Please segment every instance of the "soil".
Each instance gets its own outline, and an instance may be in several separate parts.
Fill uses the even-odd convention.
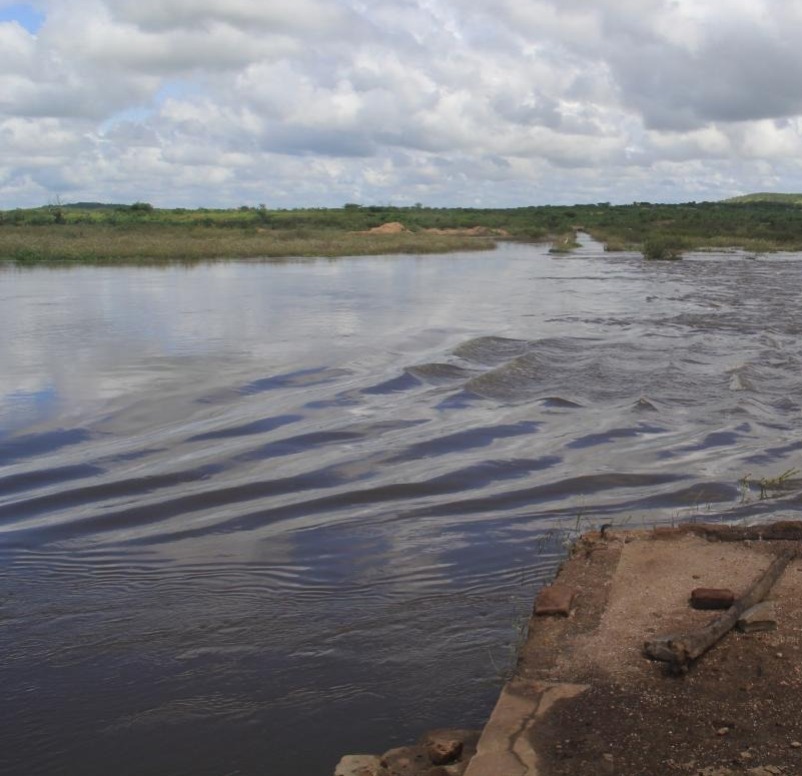
[[[731,631],[682,676],[669,675],[664,664],[646,659],[641,648],[646,638],[691,630],[706,623],[718,613],[692,610],[687,599],[695,587],[730,587],[738,597],[763,573],[777,553],[793,544],[787,541],[718,541],[720,536],[679,531],[660,540],[650,533],[586,538],[578,546],[559,574],[559,581],[579,591],[569,618],[534,618],[518,665],[518,680],[582,683],[589,688],[574,699],[557,702],[534,726],[531,738],[543,776],[567,774],[637,776],[675,774],[726,776],[733,773],[802,775],[802,561],[793,559],[768,597],[775,601],[778,625],[775,631],[748,634]]]
[[[407,231],[406,227],[399,222],[388,222],[362,232],[364,234],[398,234]]]

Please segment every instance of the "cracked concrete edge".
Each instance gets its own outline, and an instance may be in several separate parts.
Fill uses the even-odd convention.
[[[574,698],[588,689],[588,685],[536,682],[513,680],[505,685],[501,692],[499,699],[482,733],[477,748],[477,752],[469,764],[464,776],[546,776],[538,768],[538,759],[528,734],[557,701]]]

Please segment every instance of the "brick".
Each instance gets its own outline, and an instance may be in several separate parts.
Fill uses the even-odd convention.
[[[735,596],[731,589],[712,588],[696,588],[691,593],[691,604],[694,608],[708,610],[718,610],[727,609],[734,604]]]
[[[538,594],[535,603],[534,612],[536,616],[545,616],[556,615],[567,616],[569,615],[575,594],[574,589],[562,584],[556,583],[542,589]]]

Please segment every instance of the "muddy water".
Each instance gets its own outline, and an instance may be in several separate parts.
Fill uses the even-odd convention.
[[[607,255],[589,241],[573,258],[553,258],[541,247],[505,246],[494,252],[443,257],[385,257],[287,263],[232,262],[185,267],[1,270],[0,293],[0,772],[6,774],[267,774],[271,776],[327,776],[344,752],[385,750],[437,725],[479,725],[494,701],[532,595],[560,561],[564,538],[578,528],[610,522],[637,526],[680,518],[751,519],[799,509],[794,482],[768,499],[737,481],[750,472],[753,481],[802,465],[800,256],[699,255],[682,262],[645,264],[633,255]]]

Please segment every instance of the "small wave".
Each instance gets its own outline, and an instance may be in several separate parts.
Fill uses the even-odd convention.
[[[237,457],[237,461],[264,460],[301,453],[326,446],[362,439],[363,435],[352,431],[330,431],[328,432],[315,432],[304,434],[274,442],[269,443],[257,449]]]
[[[740,495],[737,485],[733,483],[713,482],[706,482],[702,485],[696,484],[681,489],[649,496],[642,501],[641,505],[645,508],[690,508],[702,506],[708,504],[715,504],[732,502]]]
[[[417,387],[421,385],[421,381],[414,375],[406,371],[398,376],[369,387],[362,390],[361,393],[367,395],[381,395],[399,392],[409,390]]]
[[[367,395],[382,395],[410,390],[418,387],[426,383],[438,385],[451,383],[457,381],[464,381],[476,374],[476,372],[454,364],[444,363],[427,363],[406,367],[401,375],[363,389],[361,393]]]
[[[469,379],[474,373],[474,372],[454,364],[444,363],[427,363],[419,365],[408,367],[405,371],[422,381],[436,383],[441,383]]]
[[[581,449],[610,443],[618,439],[633,438],[648,434],[657,434],[666,433],[667,429],[656,426],[651,426],[641,423],[637,427],[631,428],[617,428],[604,432],[591,434],[575,439],[566,446],[573,449]]]
[[[791,454],[802,450],[802,442],[793,442],[786,445],[775,447],[765,449],[762,453],[752,455],[743,459],[745,463],[764,465],[775,463],[786,458]]]
[[[32,471],[0,478],[0,493],[7,495],[45,487],[58,483],[63,483],[71,481],[94,477],[105,473],[105,469],[89,464],[80,464],[55,467],[50,469]]]
[[[0,464],[9,464],[23,459],[37,456],[46,453],[51,453],[58,450],[87,441],[92,437],[87,429],[77,428],[75,429],[60,429],[34,434],[12,437],[0,443]]]
[[[454,351],[455,355],[465,360],[485,365],[498,364],[527,352],[530,346],[528,342],[524,340],[491,336],[485,336],[472,339],[458,346]]]
[[[522,421],[516,424],[492,426],[469,429],[423,441],[409,446],[402,452],[392,457],[391,462],[410,460],[415,460],[423,457],[445,455],[451,453],[488,446],[499,439],[531,434],[536,432],[540,424],[532,421]]]
[[[538,400],[542,406],[557,409],[568,409],[581,408],[584,406],[577,402],[557,396],[553,396],[549,397],[545,397]]]
[[[376,438],[385,433],[414,427],[426,423],[426,420],[398,420],[354,425],[337,430],[311,432],[271,442],[237,457],[236,461],[264,460],[303,453],[337,444]]]
[[[465,385],[465,389],[470,392],[486,398],[502,401],[516,401],[531,398],[533,392],[541,387],[542,383],[545,378],[543,366],[539,358],[532,354],[527,354],[519,356],[497,368],[469,380]]]
[[[646,489],[686,479],[688,475],[676,474],[647,474],[623,472],[610,472],[606,473],[571,477],[550,483],[488,496],[442,503],[429,508],[412,512],[412,516],[422,515],[433,516],[463,515],[493,511],[498,512],[530,508],[536,505],[551,501],[557,501],[580,494],[589,495],[597,492],[614,490],[621,488],[641,488]]]
[[[322,384],[336,380],[349,374],[348,370],[325,367],[316,367],[268,377],[255,380],[239,388],[239,393],[247,395],[256,394],[283,388],[306,387]]]
[[[735,446],[743,440],[744,436],[748,435],[752,430],[749,423],[744,423],[732,430],[725,430],[708,433],[698,444],[688,445],[679,447],[672,451],[666,450],[659,453],[658,457],[662,459],[667,459],[674,458],[681,454],[698,452],[718,448]]]
[[[30,497],[0,506],[0,518],[6,526],[43,514],[100,503],[112,499],[122,499],[130,497],[140,497],[148,493],[205,479],[223,468],[218,464],[212,464],[190,470],[161,475],[153,475],[99,483]]]
[[[189,442],[213,440],[259,434],[268,432],[304,419],[299,415],[284,415],[265,418],[236,426],[228,426],[222,429],[203,433],[187,438]]]

